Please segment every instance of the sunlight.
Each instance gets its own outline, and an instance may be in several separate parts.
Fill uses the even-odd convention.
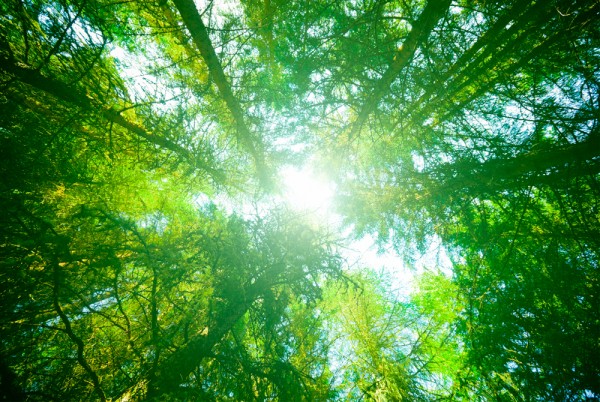
[[[289,166],[282,169],[280,173],[283,185],[283,196],[292,208],[299,210],[324,214],[325,213],[331,212],[332,203],[335,190],[334,184],[326,181],[318,177],[311,168],[305,167],[301,169]]]

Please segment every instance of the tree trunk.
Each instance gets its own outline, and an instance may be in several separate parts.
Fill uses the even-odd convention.
[[[263,151],[264,153],[264,149],[261,139],[253,133],[248,127],[244,118],[244,114],[239,102],[232,92],[230,85],[210,39],[206,26],[204,24],[196,6],[193,0],[175,0],[173,1],[181,16],[186,27],[190,33],[194,42],[206,64],[211,76],[218,88],[220,93],[228,108],[235,123],[239,142],[252,156],[259,174],[266,175]]]
[[[356,120],[353,124],[349,137],[351,139],[358,135],[362,127],[371,113],[376,109],[378,104],[381,99],[389,90],[391,84],[411,60],[419,46],[422,46],[429,36],[435,25],[447,11],[451,2],[448,0],[429,0],[415,25],[408,34],[403,44],[401,45],[389,66],[381,78],[376,84],[372,94],[369,96],[359,112]]]
[[[185,384],[188,380],[190,373],[199,366],[204,358],[213,355],[212,351],[215,345],[222,340],[238,321],[243,317],[253,304],[269,287],[270,282],[265,279],[256,282],[246,290],[239,300],[228,303],[227,308],[223,309],[212,322],[214,323],[195,336],[187,343],[161,363],[155,375],[153,383],[149,384],[149,396],[157,396],[177,391],[181,384]]]

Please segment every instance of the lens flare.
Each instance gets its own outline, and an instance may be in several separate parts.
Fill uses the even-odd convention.
[[[318,213],[325,213],[330,212],[335,191],[334,184],[319,178],[310,168],[304,168],[300,169],[293,167],[286,167],[281,172],[281,176],[284,187],[283,195],[288,204],[295,209],[300,210]]]

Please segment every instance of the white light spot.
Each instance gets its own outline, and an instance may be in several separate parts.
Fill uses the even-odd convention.
[[[284,198],[292,208],[299,210],[320,213],[327,213],[331,212],[332,201],[334,196],[335,190],[334,184],[319,178],[311,169],[307,168],[300,169],[293,167],[287,167],[282,169],[280,174],[284,188],[283,193]]]

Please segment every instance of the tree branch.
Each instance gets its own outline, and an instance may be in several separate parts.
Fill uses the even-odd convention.
[[[59,293],[61,277],[60,266],[58,260],[53,261],[54,270],[53,301],[54,307],[65,327],[65,332],[71,340],[76,346],[77,350],[77,360],[92,380],[93,387],[99,398],[102,402],[106,402],[106,397],[100,383],[97,373],[92,368],[85,357],[84,352],[85,347],[83,341],[74,333],[69,319],[62,309],[59,302]]]
[[[548,147],[540,146],[541,149],[535,149],[529,152],[521,154],[509,159],[500,158],[482,162],[459,162],[449,165],[443,166],[431,176],[431,172],[423,172],[430,177],[426,181],[442,181],[438,186],[434,185],[431,195],[447,197],[456,194],[460,195],[465,193],[473,195],[484,193],[488,194],[508,189],[521,183],[521,178],[526,177],[526,182],[532,184],[555,183],[562,178],[570,178],[600,173],[600,135],[596,130],[583,142],[561,146]],[[443,175],[439,178],[435,177],[438,172]]]
[[[267,278],[256,282],[252,285],[240,296],[240,300],[229,302],[216,319],[212,321],[214,325],[205,329],[193,337],[190,341],[175,352],[161,364],[155,375],[154,384],[150,384],[149,392],[153,397],[178,390],[179,386],[187,381],[189,375],[198,366],[204,358],[212,356],[212,349],[233,327],[246,313],[255,301],[260,298],[264,291],[272,285]]]
[[[244,119],[244,114],[239,102],[232,92],[231,86],[225,74],[211,41],[206,27],[203,22],[200,14],[193,0],[173,0],[173,1],[181,16],[186,27],[190,33],[194,42],[207,66],[210,74],[216,85],[231,114],[235,124],[237,133],[237,139],[242,146],[252,155],[258,173],[262,175],[267,173],[264,158],[264,146],[260,138],[250,131]]]
[[[396,78],[412,59],[418,47],[423,45],[429,36],[435,25],[439,21],[449,8],[451,0],[429,0],[415,25],[408,34],[404,42],[400,47],[388,68],[380,79],[376,84],[371,94],[365,102],[358,114],[357,118],[353,124],[349,136],[350,140],[360,133],[362,127],[371,113],[376,110],[379,102],[389,89],[391,85]]]
[[[113,108],[105,106],[99,102],[93,100],[79,90],[56,79],[47,77],[28,65],[14,61],[2,54],[0,58],[0,70],[15,76],[21,82],[43,91],[60,100],[76,106],[85,111],[99,114],[108,121],[123,128],[132,134],[164,149],[171,151],[187,160],[192,166],[201,168],[209,173],[215,178],[220,178],[222,174],[197,158],[187,149],[163,137],[156,135],[139,125],[128,120]]]

